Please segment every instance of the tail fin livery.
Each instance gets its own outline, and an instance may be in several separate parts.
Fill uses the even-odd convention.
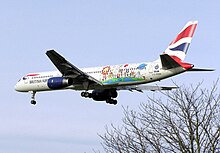
[[[184,27],[178,34],[176,38],[170,43],[168,47],[165,51],[164,54],[168,54],[168,55],[177,57],[178,58],[182,61],[183,61],[186,55],[188,48],[190,44],[195,30],[198,23],[198,21],[189,21]]]

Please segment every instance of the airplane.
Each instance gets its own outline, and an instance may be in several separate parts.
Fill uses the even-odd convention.
[[[174,40],[170,43],[165,51],[160,55],[159,59],[152,62],[144,62],[131,64],[127,64],[111,65],[88,68],[79,68],[72,64],[68,61],[62,56],[54,50],[48,50],[46,54],[58,70],[58,71],[45,72],[29,73],[24,76],[17,82],[15,86],[15,90],[19,92],[31,92],[31,104],[35,105],[36,103],[35,96],[37,92],[47,91],[54,90],[67,90],[65,89],[81,90],[81,96],[87,98],[91,98],[96,101],[106,101],[106,103],[116,105],[117,103],[116,97],[118,96],[118,91],[122,90],[135,91],[143,92],[143,90],[148,90],[152,91],[161,90],[171,90],[179,87],[176,86],[159,86],[145,85],[149,83],[162,80],[184,72],[191,71],[214,71],[214,69],[195,68],[193,64],[188,63],[184,62],[187,52],[196,28],[199,21],[189,21],[184,27],[178,34]],[[92,93],[87,91],[92,90]]]

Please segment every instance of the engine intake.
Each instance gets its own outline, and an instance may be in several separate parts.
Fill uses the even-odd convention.
[[[72,79],[68,78],[60,77],[53,77],[49,79],[48,80],[47,84],[50,89],[61,89],[69,86],[72,85],[73,82]]]

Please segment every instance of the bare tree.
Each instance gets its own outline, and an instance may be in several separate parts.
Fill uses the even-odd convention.
[[[145,153],[150,152],[163,153],[172,152],[193,153],[210,152],[215,153],[220,145],[220,94],[217,90],[217,81],[210,90],[201,88],[201,83],[195,87],[191,86],[189,87],[183,86],[174,91],[162,92],[162,96],[159,98],[153,98],[149,97],[148,102],[141,104],[138,111],[130,110],[128,108],[124,108],[124,116],[122,120],[123,122],[122,126],[117,127],[112,124],[110,126],[106,126],[106,133],[100,136],[102,140],[102,145],[105,151],[111,153],[119,152],[120,153]]]

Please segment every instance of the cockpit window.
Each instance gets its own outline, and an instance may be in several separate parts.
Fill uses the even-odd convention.
[[[21,79],[25,80],[29,79],[25,76]]]
[[[20,79],[17,81],[20,82],[22,80]]]

